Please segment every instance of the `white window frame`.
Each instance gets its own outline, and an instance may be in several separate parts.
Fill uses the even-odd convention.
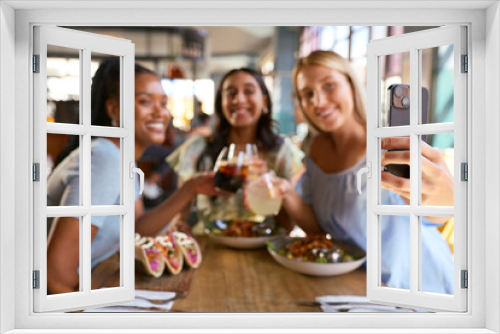
[[[372,177],[367,180],[367,252],[369,265],[367,272],[367,297],[376,302],[401,306],[407,305],[428,310],[466,311],[467,290],[461,288],[461,270],[467,270],[466,227],[467,182],[461,181],[460,168],[461,163],[467,163],[467,135],[466,126],[467,104],[467,73],[461,73],[461,55],[466,55],[466,28],[462,26],[446,26],[413,33],[384,38],[370,42],[368,46],[367,87],[367,163],[371,168]],[[454,217],[454,291],[452,295],[429,293],[421,290],[421,263],[426,260],[421,258],[421,220],[423,216],[446,217]],[[421,84],[422,67],[421,50],[434,48],[447,45],[453,45],[454,75],[453,87],[454,95],[454,122],[429,124],[420,124],[422,111]],[[421,205],[421,152],[420,135],[425,134],[430,135],[440,133],[454,133],[454,205],[445,207]],[[381,59],[387,55],[404,53],[408,52],[410,56],[410,96],[417,96],[410,100],[410,122],[409,126],[388,127],[382,123],[381,78]],[[384,287],[381,281],[381,219],[383,215],[402,215],[410,217],[409,254],[410,263],[409,282],[409,290]],[[411,170],[410,205],[384,205],[380,204],[381,184],[381,159],[380,141],[383,137],[404,136],[410,138]]]
[[[202,332],[204,328],[216,332],[234,332],[234,328],[252,328],[254,332],[302,333],[309,329],[314,332],[387,333],[415,333],[415,327],[421,333],[457,333],[492,333],[500,331],[500,292],[499,281],[500,273],[499,246],[500,196],[499,153],[500,65],[498,60],[500,45],[500,13],[498,1],[431,2],[367,2],[363,1],[301,2],[279,1],[258,2],[244,1],[219,3],[215,2],[141,2],[47,2],[43,1],[29,2],[5,1],[0,4],[0,41],[2,45],[0,56],[1,81],[0,90],[0,144],[1,246],[0,251],[1,281],[0,324],[2,332],[33,333],[42,328],[60,329],[61,333],[75,332],[68,328],[86,328],[88,333],[111,332],[114,327],[126,328],[129,333],[144,332],[146,324],[154,328],[163,328],[162,332],[182,332],[178,328],[191,328],[191,332]],[[468,219],[471,223],[468,229],[469,275],[469,311],[463,314],[447,313],[407,315],[403,314],[270,314],[181,314],[152,315],[130,314],[113,317],[112,322],[109,315],[38,315],[32,313],[31,263],[26,245],[31,245],[32,203],[27,199],[32,187],[30,179],[31,171],[32,108],[27,97],[31,94],[30,64],[32,24],[73,25],[187,25],[388,25],[402,25],[421,25],[464,24],[469,27],[470,86],[468,130],[471,135],[469,143],[469,177],[475,181],[470,183]],[[120,9],[127,6],[131,8],[148,8],[151,10]],[[485,261],[486,251],[494,256]],[[10,125],[15,114],[15,127]],[[137,324],[144,324],[143,328],[137,330]],[[12,200],[12,188],[16,194]]]
[[[40,163],[39,175],[47,175],[46,167],[47,133],[57,134],[76,135],[80,137],[79,154],[80,206],[47,206],[47,179],[43,177],[33,184],[34,203],[33,228],[35,237],[33,266],[39,273],[39,289],[34,290],[34,312],[69,311],[112,304],[123,304],[134,299],[135,284],[134,275],[135,190],[134,178],[130,177],[129,168],[135,167],[134,150],[134,104],[134,44],[127,40],[88,33],[70,29],[42,25],[34,27],[34,53],[39,56],[39,73],[33,74],[34,92],[34,142],[33,147],[34,163]],[[80,87],[79,124],[47,123],[45,112],[47,105],[47,45],[70,48],[79,52],[80,71],[79,80]],[[47,217],[72,217],[80,217],[79,250],[79,292],[47,295]],[[120,286],[112,288],[91,290],[91,215],[120,215]],[[91,88],[91,62],[92,52],[118,57],[120,61],[120,128],[97,126],[91,124],[90,94]],[[115,172],[120,175],[120,205],[91,205],[91,141],[93,136],[120,138],[120,164]]]

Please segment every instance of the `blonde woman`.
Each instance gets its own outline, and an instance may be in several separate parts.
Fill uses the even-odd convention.
[[[294,69],[293,82],[300,107],[305,117],[318,133],[312,140],[306,163],[306,171],[300,180],[296,190],[285,180],[279,180],[284,196],[284,209],[306,233],[329,233],[336,239],[346,240],[366,249],[366,190],[360,196],[356,189],[356,172],[366,164],[366,121],[364,92],[348,62],[336,53],[329,51],[316,51],[299,60]],[[424,291],[453,294],[453,262],[448,246],[435,227],[446,218],[423,219],[422,236],[422,287]],[[382,281],[390,287],[409,289],[409,217],[399,216],[383,216],[382,221]],[[425,205],[453,205],[453,180],[440,153],[422,142],[423,182],[422,191]],[[409,180],[382,171],[382,204],[403,204],[409,200]],[[385,152],[382,157],[383,166],[392,163],[409,164],[409,157],[405,151]],[[409,140],[405,138],[387,138],[382,141],[382,150],[409,148]],[[366,189],[366,178],[362,185]]]

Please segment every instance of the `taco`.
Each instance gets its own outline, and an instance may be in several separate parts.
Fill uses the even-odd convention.
[[[136,262],[140,262],[140,265],[135,267],[139,270],[142,270],[143,272],[156,278],[161,276],[163,272],[165,267],[163,259],[161,250],[155,245],[153,238],[147,237],[142,237],[136,234],[135,241],[135,256]]]
[[[158,236],[153,240],[157,246],[161,251],[163,259],[168,269],[171,273],[175,275],[179,274],[182,269],[184,261],[183,258],[183,254],[181,248],[175,241],[175,237],[170,233],[166,234],[168,235]]]
[[[176,231],[172,233],[175,238],[175,242],[179,245],[183,255],[185,262],[189,267],[196,268],[199,266],[202,260],[202,255],[198,244],[194,238],[186,234],[181,232]]]

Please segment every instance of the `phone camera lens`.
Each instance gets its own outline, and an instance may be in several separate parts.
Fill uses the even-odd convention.
[[[395,96],[399,98],[400,97],[403,95],[403,90],[401,86],[397,86],[399,87],[396,87],[394,92]]]
[[[410,102],[409,97],[406,96],[402,98],[401,102],[403,107],[405,108],[409,108],[410,106]]]

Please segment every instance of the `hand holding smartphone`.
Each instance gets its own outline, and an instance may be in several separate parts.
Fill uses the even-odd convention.
[[[387,101],[389,102],[388,111],[388,127],[401,126],[406,126],[410,125],[410,86],[403,84],[395,84],[388,87],[388,94]],[[396,176],[407,178],[410,178],[410,166],[405,164],[390,164],[385,166],[384,170]],[[423,87],[421,95],[422,101],[422,124],[426,124],[428,121],[428,109],[429,93],[427,88]],[[397,148],[390,151],[400,151],[405,149],[398,150]],[[426,136],[422,136],[422,140],[425,141]]]

